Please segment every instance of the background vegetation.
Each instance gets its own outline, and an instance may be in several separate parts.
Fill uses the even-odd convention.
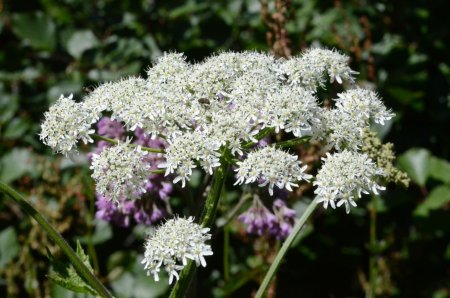
[[[74,163],[53,154],[39,142],[37,134],[43,114],[61,93],[74,93],[75,98],[80,98],[99,83],[130,75],[143,74],[147,66],[164,51],[182,51],[194,62],[219,50],[238,50],[255,49],[274,52],[280,55],[296,54],[313,44],[334,47],[352,56],[352,68],[359,71],[364,84],[374,85],[388,106],[396,112],[397,117],[380,135],[386,142],[394,142],[399,167],[408,173],[412,181],[408,190],[392,186],[382,196],[367,200],[349,216],[342,212],[317,212],[310,227],[300,243],[292,248],[271,289],[271,296],[288,297],[295,293],[304,297],[362,297],[374,286],[377,296],[412,297],[450,297],[450,165],[447,161],[450,157],[450,64],[448,12],[450,8],[448,1],[361,1],[322,1],[316,0],[268,1],[248,0],[214,1],[135,1],[31,0],[0,2],[0,180],[16,187],[43,212],[72,245],[78,240],[86,247],[96,271],[119,297],[145,297],[163,295],[167,288],[166,281],[156,285],[145,274],[139,262],[145,230],[142,226],[123,229],[92,219],[95,210],[93,188],[86,161]],[[76,295],[48,281],[48,252],[60,258],[60,252],[35,223],[19,210],[13,201],[0,196],[0,297],[72,297]],[[231,246],[229,256],[231,275],[223,275],[222,231],[214,242],[215,255],[197,279],[198,297],[249,297],[259,284],[277,244],[245,236],[243,227],[236,224],[229,231]],[[272,18],[281,2],[283,9],[278,9],[283,19]],[[181,208],[182,201],[173,198],[174,208]],[[226,200],[233,203],[237,195],[231,192]],[[370,236],[370,229],[376,228],[376,233]]]

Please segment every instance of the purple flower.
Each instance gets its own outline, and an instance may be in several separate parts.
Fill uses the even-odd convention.
[[[296,211],[287,207],[286,203],[280,199],[276,199],[273,204],[272,208],[277,219],[276,223],[270,233],[280,240],[285,239],[290,234],[295,223]]]
[[[125,130],[123,126],[119,121],[113,120],[111,118],[107,117],[102,117],[99,121],[97,125],[97,130],[98,134],[109,138],[118,139],[123,139],[125,136]]]
[[[134,212],[134,204],[132,204],[132,201],[121,201],[118,205],[104,197],[97,194],[97,200],[96,205],[97,207],[96,218],[114,223],[115,224],[122,227],[128,227],[130,224],[130,219],[129,215]]]
[[[291,233],[293,225],[294,225],[296,216],[296,211],[287,207],[286,203],[282,199],[278,198],[274,201],[272,208],[273,212],[266,208],[258,197],[255,196],[251,207],[245,212],[240,215],[238,219],[247,225],[247,233],[261,236],[266,234],[275,237],[279,240],[283,240]]]
[[[257,196],[255,196],[251,207],[245,212],[241,214],[238,218],[242,222],[247,225],[247,233],[251,234],[255,234],[260,236],[264,234],[270,230],[276,223],[276,219],[275,215],[268,210],[263,204]]]

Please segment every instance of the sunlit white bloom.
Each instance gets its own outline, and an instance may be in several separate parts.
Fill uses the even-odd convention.
[[[167,221],[155,230],[157,231],[146,240],[144,258],[142,262],[148,275],[153,275],[155,282],[159,280],[160,267],[164,267],[165,271],[169,274],[169,285],[174,279],[179,280],[178,272],[184,268],[187,264],[188,259],[195,261],[198,266],[206,267],[206,262],[205,257],[213,254],[211,246],[204,243],[212,237],[209,232],[209,228],[203,228],[199,225],[193,222],[193,217],[186,218],[177,218],[179,217]]]
[[[49,111],[44,114],[45,119],[41,126],[40,138],[43,142],[45,144],[49,146],[56,152],[66,154],[73,150],[75,151],[76,144],[80,139],[85,143],[89,143],[93,142],[92,138],[89,136],[96,131],[91,129],[91,125],[97,121],[99,116],[98,114],[88,108],[83,102],[79,103],[72,100],[73,95],[66,97],[61,95],[54,105],[50,107]]]
[[[190,65],[186,61],[186,56],[181,53],[172,52],[170,53],[165,53],[160,57],[158,58],[156,63],[152,67],[147,70],[147,77],[148,81],[154,84],[166,84],[176,82],[180,74],[190,70]]]
[[[340,112],[348,114],[350,118],[355,119],[359,118],[367,123],[371,119],[375,122],[384,125],[384,122],[391,119],[394,115],[394,114],[387,110],[385,106],[374,91],[360,88],[354,88],[338,94],[338,98],[335,99],[337,108]]]
[[[276,186],[281,189],[285,188],[290,191],[292,191],[292,186],[298,187],[298,181],[303,180],[307,180],[312,177],[304,172],[307,166],[301,166],[301,163],[296,155],[292,155],[284,151],[270,146],[268,146],[250,153],[245,160],[237,163],[238,167],[235,171],[237,172],[237,180],[234,184],[252,183],[258,181],[260,187],[268,185],[269,194],[273,196],[273,188]]]
[[[329,148],[333,147],[339,151],[346,149],[356,151],[360,149],[363,143],[363,134],[364,130],[369,128],[371,120],[384,126],[384,122],[392,118],[394,114],[387,110],[383,103],[373,91],[360,88],[354,88],[338,94],[336,101],[336,107],[332,109],[323,109],[322,113],[318,113],[318,117],[321,121],[313,128],[314,132],[314,138],[318,139],[325,140]]]
[[[219,141],[205,137],[207,136],[198,130],[191,133],[186,133],[177,137],[173,141],[169,139],[169,146],[166,150],[166,162],[159,165],[160,168],[166,168],[165,176],[175,173],[174,183],[181,181],[182,183],[182,187],[185,187],[185,183],[189,180],[192,173],[192,169],[196,167],[195,162],[199,162],[203,169],[212,175],[213,169],[221,165],[219,160],[220,154],[218,151],[221,145]]]
[[[99,154],[94,154],[92,160],[92,164],[90,168],[93,170],[92,176],[96,183],[96,190],[99,194],[116,202],[123,197],[134,199],[139,198],[141,194],[146,192],[144,185],[148,178],[150,166],[144,159],[148,152],[142,151],[139,146],[134,148],[130,146],[129,141],[119,144],[113,147],[106,148]]]
[[[320,138],[325,140],[328,148],[333,147],[339,151],[347,149],[356,151],[360,149],[363,143],[363,133],[364,129],[369,127],[369,124],[361,118],[352,118],[349,114],[345,113],[338,109],[334,109],[330,110],[324,109],[321,115],[322,127],[320,133],[321,134]],[[320,132],[316,132],[317,135]]]
[[[318,115],[320,111],[315,96],[310,92],[300,87],[293,87],[283,86],[272,93],[268,93],[266,100],[263,101],[260,106],[261,114],[258,121],[265,127],[274,127],[277,134],[281,129],[287,132],[292,132],[294,136],[298,137],[302,136],[305,132],[311,131],[313,125],[315,125],[319,122]]]
[[[313,185],[317,186],[315,193],[325,208],[330,204],[332,208],[338,207],[344,205],[348,214],[350,211],[350,206],[356,207],[355,200],[361,197],[361,194],[367,194],[371,193],[378,194],[378,190],[383,190],[386,188],[381,186],[376,182],[379,177],[383,175],[383,171],[365,154],[344,150],[343,152],[333,154],[327,153],[327,157],[321,159],[325,162],[317,175]]]
[[[337,81],[340,85],[345,80],[350,82],[354,81],[353,76],[356,72],[350,69],[348,63],[349,57],[335,51],[317,48],[306,51],[302,56],[289,59],[282,64],[279,71],[286,76],[288,84],[301,86],[312,91],[316,91],[318,87],[323,87],[326,81],[324,76],[327,74],[331,82]]]

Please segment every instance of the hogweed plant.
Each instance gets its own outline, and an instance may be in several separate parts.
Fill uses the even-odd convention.
[[[375,91],[357,87],[354,78],[355,72],[348,66],[349,58],[337,51],[315,48],[290,59],[279,59],[269,54],[254,52],[224,52],[214,55],[199,63],[189,63],[181,53],[166,53],[148,70],[146,78],[132,77],[102,84],[80,101],[75,101],[71,96],[62,95],[45,115],[40,136],[43,143],[51,147],[54,152],[70,156],[77,153],[78,142],[91,143],[97,140],[97,146],[90,156],[92,176],[96,184],[98,218],[111,221],[126,227],[132,223],[154,224],[164,217],[163,223],[146,240],[143,267],[157,282],[163,268],[169,276],[169,284],[176,281],[170,297],[184,296],[197,265],[206,266],[208,257],[213,254],[209,241],[217,209],[226,178],[233,180],[235,187],[245,184],[253,200],[248,210],[239,215],[238,219],[246,225],[248,234],[270,235],[284,242],[261,285],[256,297],[262,296],[291,243],[317,205],[334,208],[344,207],[347,214],[356,206],[363,194],[378,194],[391,176],[392,167],[382,166],[363,151],[365,135],[373,122],[382,125],[395,115],[386,108]],[[211,177],[201,216],[195,218],[190,215],[172,215],[169,199],[174,186],[186,188],[195,169],[200,169]],[[302,184],[312,184],[316,196],[299,219],[287,204],[286,197]],[[293,149],[312,143],[320,147],[321,163],[305,165]],[[338,93],[329,105],[319,98],[319,89],[324,89],[329,82],[340,84],[348,90]],[[92,275],[88,276],[76,268],[84,280],[101,295],[110,295],[99,287]],[[269,198],[269,206],[260,198],[265,192]],[[97,135],[94,127],[97,122]]]

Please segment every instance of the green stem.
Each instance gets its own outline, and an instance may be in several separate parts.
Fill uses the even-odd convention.
[[[94,134],[92,134],[91,137],[96,140],[101,140],[115,145],[119,143],[119,141],[114,139],[108,138],[100,135]],[[164,149],[155,148],[145,147],[141,146],[141,149],[144,151],[155,153],[165,153]],[[138,145],[134,144],[128,144],[133,147],[138,147]]]
[[[377,276],[376,255],[376,231],[377,217],[377,213],[375,205],[376,204],[375,199],[376,199],[374,195],[371,195],[371,204],[369,209],[370,219],[369,245],[370,249],[369,268],[369,285],[367,293],[367,297],[372,298],[376,298],[376,286],[377,288],[376,281]]]
[[[49,223],[39,212],[18,193],[10,187],[2,182],[0,182],[0,191],[8,195],[18,203],[24,212],[35,219],[42,228],[47,232],[49,236],[60,248],[64,252],[79,275],[102,297],[113,297],[106,288],[84,264],[82,260],[77,255],[64,239]]]
[[[292,243],[299,233],[307,220],[315,209],[316,209],[317,205],[318,198],[315,198],[309,205],[298,221],[296,222],[291,233],[285,241],[282,246],[275,258],[264,278],[254,298],[262,298],[267,289],[269,285],[271,280],[274,276],[278,269],[285,255],[290,247]]]
[[[256,134],[254,138],[259,141],[260,140],[266,136],[270,134],[274,131],[274,128],[269,128],[267,127],[263,129],[257,134]],[[247,142],[248,143],[243,144],[242,148],[247,149],[253,146],[255,143],[251,141]]]
[[[305,136],[296,138],[290,140],[277,143],[273,144],[275,147],[280,148],[289,147],[293,147],[300,144],[304,144],[304,143],[308,142],[311,137],[312,136]]]
[[[200,224],[204,227],[211,227],[213,223],[215,216],[216,211],[226,177],[226,173],[228,165],[223,157],[221,161],[221,166],[217,168],[213,175],[211,186],[211,188],[208,194],[202,216],[201,215]],[[195,273],[196,269],[195,263],[193,261],[189,261],[185,268],[181,271],[180,276],[178,281],[173,288],[170,294],[170,298],[179,298],[184,296],[188,289],[191,281]]]

